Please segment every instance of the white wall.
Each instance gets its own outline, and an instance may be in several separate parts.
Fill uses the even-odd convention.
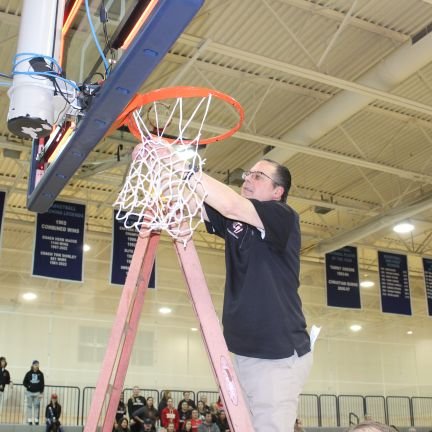
[[[111,327],[122,287],[108,285],[111,237],[88,235],[87,240],[93,248],[86,256],[84,283],[78,284],[30,277],[33,228],[15,230],[5,227],[0,259],[0,354],[7,357],[14,382],[21,382],[33,359],[38,359],[48,384],[88,386],[95,385],[108,333]],[[302,286],[301,292],[309,325],[314,324],[323,325],[322,334],[316,345],[314,368],[304,391],[310,393],[409,395],[432,396],[432,318],[426,317],[424,296],[419,280],[413,283],[413,317],[404,317],[380,313],[378,288],[362,293],[363,311],[349,311],[326,307],[322,268],[305,263],[302,270],[311,280]],[[162,242],[158,254],[157,290],[148,292],[141,321],[140,334],[126,381],[127,386],[139,385],[146,388],[199,389],[216,389],[199,333],[190,330],[198,326],[193,314],[174,252],[169,242]],[[220,250],[199,250],[204,270],[217,310],[221,309],[224,278],[224,259]],[[33,303],[25,303],[20,296],[24,291],[35,291],[40,297]],[[157,308],[166,304],[173,308],[172,316],[160,316]],[[348,329],[352,322],[360,322],[363,327],[362,331],[354,334]],[[84,349],[94,350],[93,361],[82,361]],[[412,335],[405,334],[408,329],[413,331]]]

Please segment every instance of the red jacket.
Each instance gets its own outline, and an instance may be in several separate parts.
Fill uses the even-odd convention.
[[[174,423],[176,431],[179,427],[179,415],[178,410],[174,408],[171,409],[167,407],[162,410],[161,414],[161,418],[160,418],[162,426],[166,428],[167,427],[169,423]]]

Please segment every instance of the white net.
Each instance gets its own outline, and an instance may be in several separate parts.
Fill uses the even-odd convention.
[[[137,145],[132,155],[132,161],[123,187],[114,205],[118,206],[117,219],[122,221],[127,228],[134,228],[143,234],[153,231],[165,231],[175,239],[186,244],[192,236],[195,229],[202,221],[202,210],[205,196],[205,192],[201,181],[204,162],[198,151],[200,138],[211,100],[211,95],[202,98],[192,111],[185,109],[183,98],[177,98],[172,106],[156,102],[145,112],[143,107],[133,113],[134,122],[141,134],[141,143]],[[168,127],[175,138],[166,139]],[[194,129],[194,139],[184,136]]]

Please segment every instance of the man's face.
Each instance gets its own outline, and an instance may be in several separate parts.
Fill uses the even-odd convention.
[[[271,163],[267,161],[258,161],[250,170],[248,175],[247,175],[241,188],[241,195],[246,198],[253,198],[262,201],[279,200],[283,192],[283,188],[281,186],[275,185],[272,179],[275,179],[276,175],[276,167]]]
[[[172,423],[170,423],[167,428],[167,432],[175,432],[174,424]]]
[[[184,399],[189,400],[190,398],[190,393],[189,392],[185,392],[184,395]]]
[[[211,424],[212,422],[212,414],[210,413],[206,413],[205,418],[205,420],[207,424]]]
[[[139,396],[140,391],[138,387],[134,387],[133,390],[133,396],[135,397]]]
[[[201,398],[201,400],[204,404],[205,406],[207,403],[207,397],[206,395],[202,395]]]
[[[188,404],[187,402],[183,402],[181,405],[181,409],[184,411],[187,411],[188,409]]]
[[[37,363],[38,364],[33,364],[32,367],[33,371],[35,371],[35,372],[39,370],[39,364]]]
[[[147,431],[151,431],[152,427],[152,425],[150,424],[144,424],[144,430]]]

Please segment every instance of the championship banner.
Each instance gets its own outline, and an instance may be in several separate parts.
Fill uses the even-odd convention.
[[[383,252],[378,252],[379,275],[380,279],[381,302],[382,312],[406,315],[412,315],[411,306],[408,269],[407,256],[398,254]]]
[[[36,234],[33,261],[33,275],[51,278],[75,281],[82,281],[83,269],[83,253],[85,218],[85,205],[55,201],[47,213],[37,214],[36,225]]]
[[[1,244],[2,235],[3,223],[4,213],[6,196],[6,192],[2,191],[0,191],[0,246]]]
[[[425,284],[426,296],[428,308],[428,312],[429,316],[432,316],[432,259],[423,258],[423,262],[424,276]]]
[[[126,229],[122,221],[118,221],[116,218],[117,211],[114,211],[113,218],[113,234],[112,249],[111,272],[111,278],[110,283],[113,284],[124,285],[132,258],[138,237],[138,231],[134,228]],[[156,288],[155,277],[155,265],[154,263],[149,282],[148,288]]]
[[[327,305],[337,307],[361,309],[361,304],[359,282],[359,276],[357,254],[357,248],[349,246],[347,246],[332,252],[325,255],[326,282],[327,290]]]

